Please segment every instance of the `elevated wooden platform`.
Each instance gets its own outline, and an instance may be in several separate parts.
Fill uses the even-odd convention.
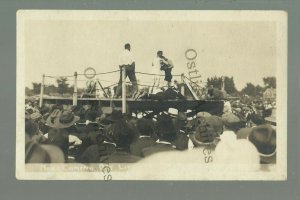
[[[127,110],[130,112],[142,111],[151,111],[158,112],[166,110],[169,108],[175,108],[181,111],[185,111],[189,109],[195,112],[205,111],[216,115],[220,115],[223,110],[223,106],[224,102],[221,100],[181,100],[177,99],[158,101],[159,100],[137,99],[137,100],[128,98],[130,99],[126,99]],[[94,98],[78,98],[77,102],[79,106],[80,105],[91,105],[98,106],[109,107],[122,108],[122,99],[114,99],[100,98],[102,99]],[[72,98],[62,97],[44,97],[42,102],[49,104],[55,104],[72,105]]]

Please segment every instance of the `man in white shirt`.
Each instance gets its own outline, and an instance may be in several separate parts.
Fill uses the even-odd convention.
[[[131,51],[130,52],[131,47],[129,43],[128,43],[124,45],[124,50],[121,54],[119,58],[120,77],[118,85],[115,96],[117,97],[121,96],[122,74],[122,69],[125,68],[126,74],[125,80],[128,75],[129,79],[133,85],[135,93],[138,89],[136,76],[135,73],[135,62],[134,57]]]
[[[153,80],[154,82],[153,87],[151,91],[151,93],[157,93],[159,90],[160,82],[161,82],[160,78],[161,70],[160,71],[161,66],[160,63],[161,59],[158,54],[158,52],[161,52],[159,51],[158,50],[157,54],[154,58],[152,62],[152,73],[156,75],[154,75],[154,80]]]

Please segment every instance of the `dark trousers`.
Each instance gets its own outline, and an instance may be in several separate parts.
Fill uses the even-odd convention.
[[[124,66],[120,67],[120,77],[117,88],[115,97],[121,96],[122,88],[122,67],[125,67],[126,74],[125,79],[126,79],[128,75],[130,81],[133,85],[135,93],[138,90],[137,81],[135,73],[135,68],[136,67],[128,65],[130,66]]]
[[[171,75],[172,68],[167,68],[163,71],[165,71],[165,76],[164,80],[168,82],[171,82],[172,80],[172,73]]]

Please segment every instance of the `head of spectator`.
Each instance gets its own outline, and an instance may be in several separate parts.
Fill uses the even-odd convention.
[[[41,115],[44,115],[45,113],[49,113],[51,109],[50,108],[49,106],[45,105],[43,105],[39,110]]]
[[[138,131],[140,135],[147,136],[153,136],[154,132],[154,125],[153,121],[149,119],[142,118],[137,120],[136,125]]]
[[[29,140],[25,145],[25,163],[50,163],[50,157],[46,150],[45,150],[37,143]]]
[[[252,130],[252,128],[246,127],[244,128],[242,128],[236,132],[236,138],[239,139],[247,139],[249,136]]]
[[[190,138],[194,145],[194,147],[199,147],[212,145],[214,144],[215,136],[214,130],[209,128],[204,127],[201,125],[200,125],[196,127],[196,129],[193,134],[190,134]]]
[[[25,120],[30,120],[30,115],[31,115],[29,111],[26,109],[25,112]]]
[[[41,112],[34,112],[30,115],[30,119],[34,121],[39,121],[42,117],[43,116],[39,113]]]
[[[50,145],[40,144],[26,133],[25,136],[25,163],[61,163],[65,162],[64,156],[61,150],[57,147],[53,145]]]
[[[187,127],[187,116],[185,112],[178,112],[178,114],[175,119],[175,126],[177,130],[185,130]]]
[[[63,105],[57,104],[53,105],[52,104],[51,111],[51,112],[58,109],[58,110],[62,111],[63,109]]]
[[[80,105],[75,105],[77,106],[72,106],[71,110],[75,115],[80,117],[80,120],[79,121],[83,123],[84,123],[86,119],[85,118],[86,113],[84,107]]]
[[[209,113],[207,112],[198,112],[196,116],[195,124],[196,122],[195,127],[197,127],[198,125],[202,125],[206,124],[206,118],[213,116]]]
[[[220,135],[223,133],[223,123],[220,117],[211,115],[205,115],[208,117],[197,116],[201,119],[197,125],[195,131],[190,134],[190,137],[195,147],[197,147],[205,145],[216,145],[219,140]]]
[[[51,127],[55,127],[54,122],[55,124],[55,120],[61,115],[61,110],[57,109],[56,109],[52,111],[47,118],[46,122],[44,123],[48,126]]]
[[[48,132],[49,128],[50,127],[46,125],[47,118],[49,117],[50,113],[48,112],[49,113],[45,113],[41,118],[38,124],[39,124],[40,131],[44,134]]]
[[[98,127],[97,121],[97,117],[99,116],[98,110],[94,109],[88,109],[86,112],[85,116],[86,122],[85,121],[86,127],[89,127],[89,129],[93,129],[93,127],[97,129]]]
[[[111,131],[113,135],[113,140],[116,144],[118,149],[126,151],[129,151],[130,144],[138,137],[138,133],[136,129],[133,125],[128,123],[124,120],[120,120],[122,121],[118,121],[111,126]]]
[[[221,136],[224,130],[224,127],[222,119],[220,117],[212,115],[212,116],[206,118],[206,123],[207,129],[212,129],[214,131],[215,135],[216,138],[220,137],[220,134]]]
[[[254,127],[248,137],[248,140],[255,145],[259,153],[261,162],[263,164],[272,164],[276,163],[276,131],[269,125],[259,125],[261,126]]]
[[[174,125],[171,117],[163,113],[162,114],[158,116],[156,125],[156,129],[158,137],[160,141],[173,142],[176,138],[176,129]]]
[[[112,123],[115,123],[122,120],[123,118],[122,112],[119,110],[113,110],[111,114],[105,119]]]
[[[55,128],[51,128],[48,133],[48,136],[49,144],[54,145],[60,148],[64,155],[66,161],[68,157],[69,141],[68,133],[65,129]]]
[[[65,129],[70,127],[74,125],[80,118],[77,116],[75,116],[73,112],[69,110],[64,110],[64,112],[63,110],[59,116],[55,118],[54,123],[54,127],[56,128]]]
[[[39,133],[39,128],[38,123],[32,120],[27,120],[25,123],[25,130],[26,134],[30,137],[28,138],[31,138]]]
[[[222,115],[222,120],[225,126],[225,129],[228,130],[235,132],[236,132],[240,129],[244,127],[245,127],[245,122],[242,121],[239,117],[232,113],[229,112]]]
[[[125,49],[129,51],[131,50],[131,45],[128,43],[127,42],[124,46],[124,50]]]

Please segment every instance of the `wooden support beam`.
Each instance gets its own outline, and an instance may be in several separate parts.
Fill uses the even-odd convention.
[[[197,100],[199,100],[199,98],[193,90],[190,84],[189,83],[189,82],[186,78],[184,74],[182,74],[181,77],[183,81],[183,83],[185,83],[192,94],[194,99]]]
[[[44,88],[45,74],[43,74],[42,79],[40,91],[39,108],[40,107],[41,109],[43,102]]]
[[[75,72],[74,75],[74,85],[73,100],[73,105],[75,105],[76,107],[77,103],[77,97],[78,99],[77,92],[77,72]]]
[[[126,75],[126,70],[124,66],[122,69],[122,113],[125,114],[126,114],[126,79],[125,81]]]

